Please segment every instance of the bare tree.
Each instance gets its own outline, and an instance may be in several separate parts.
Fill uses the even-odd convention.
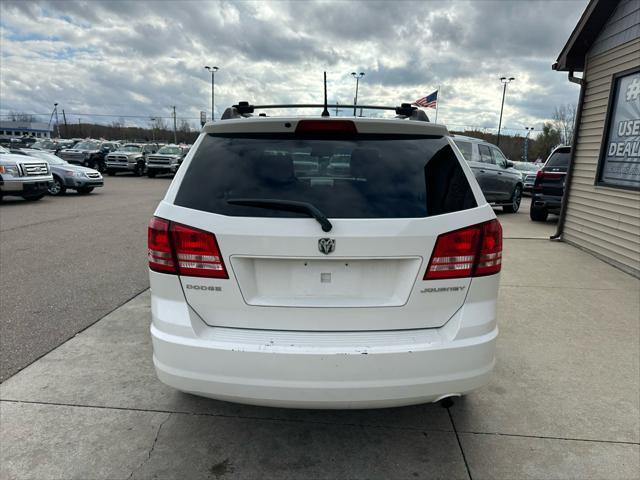
[[[34,115],[22,112],[9,111],[9,117],[11,121],[20,122],[36,122],[36,119]]]
[[[152,117],[151,119],[150,117],[151,124],[151,128],[156,130],[163,131],[167,130],[167,125],[163,118],[159,117]]]
[[[552,116],[554,129],[558,131],[560,135],[560,143],[567,145],[571,145],[573,139],[575,119],[577,110],[577,105],[568,103],[556,107]]]
[[[189,133],[191,130],[191,126],[189,122],[185,119],[181,119],[180,122],[178,129],[181,132]]]

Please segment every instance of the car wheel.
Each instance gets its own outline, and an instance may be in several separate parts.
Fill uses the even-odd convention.
[[[94,187],[79,187],[76,191],[80,194],[88,194],[94,190]]]
[[[144,172],[144,166],[139,163],[137,163],[134,169],[134,175],[140,177],[138,176],[142,176]]]
[[[115,176],[116,174],[117,173],[113,170],[107,169],[107,175],[111,176]]]
[[[520,207],[522,196],[522,192],[521,188],[518,184],[514,190],[511,200],[511,204],[502,206],[505,213],[517,213]]]
[[[542,207],[537,207],[532,205],[530,209],[530,216],[531,220],[536,221],[546,221],[549,213],[546,208]]]
[[[90,163],[89,160],[84,160],[82,163],[83,166],[86,167],[90,167]]]
[[[106,168],[106,164],[103,162],[105,161],[99,161],[96,168],[100,173],[104,173],[107,169]]]
[[[34,195],[24,195],[23,198],[28,201],[37,201],[43,198],[44,196],[44,194],[38,194]]]
[[[153,170],[148,170],[147,172],[147,176],[150,178],[154,178],[156,176],[156,172]]]
[[[50,195],[57,196],[63,195],[66,191],[66,188],[62,181],[59,177],[55,176],[54,175],[53,180],[53,181],[49,188],[48,187],[48,192]]]

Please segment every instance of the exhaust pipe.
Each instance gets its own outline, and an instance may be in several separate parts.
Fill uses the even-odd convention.
[[[446,408],[450,408],[454,403],[454,399],[457,398],[461,397],[461,394],[457,393],[451,393],[440,396],[433,401],[433,403],[439,403],[441,407]]]

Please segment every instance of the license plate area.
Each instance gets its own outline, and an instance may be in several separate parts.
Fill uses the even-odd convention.
[[[422,262],[421,257],[387,258],[292,258],[231,256],[231,262],[242,296],[247,304],[258,306],[313,307],[360,307],[401,306],[406,304]]]

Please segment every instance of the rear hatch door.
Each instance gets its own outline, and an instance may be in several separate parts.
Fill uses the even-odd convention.
[[[445,136],[382,136],[360,135],[329,137],[248,134],[244,135],[206,135],[183,173],[174,204],[163,202],[155,214],[215,234],[230,279],[218,279],[184,276],[180,277],[187,302],[208,325],[265,329],[350,331],[441,327],[463,305],[470,282],[469,278],[424,281],[423,277],[438,235],[494,218],[490,206],[477,207],[466,176]],[[275,198],[309,202],[327,215],[333,228],[325,233],[316,219],[289,211],[231,204],[230,200],[242,198]]]

